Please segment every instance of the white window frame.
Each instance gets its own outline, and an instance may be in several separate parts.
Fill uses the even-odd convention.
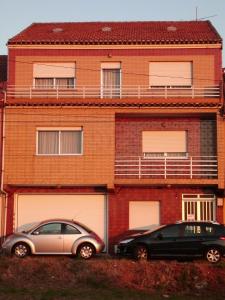
[[[45,127],[43,128],[37,128],[36,131],[36,155],[39,156],[82,156],[83,154],[83,127],[70,127],[66,128],[66,127],[61,128],[57,127]],[[52,153],[54,154],[48,153],[46,154],[42,153],[38,153],[39,131],[58,131],[59,133],[59,153]],[[64,132],[62,131],[77,131],[81,132],[81,153],[60,153],[61,144],[60,132]]]
[[[33,88],[36,89],[54,89],[58,88],[63,89],[75,89],[75,77],[62,78],[60,77],[47,77],[49,78],[45,77],[41,78],[42,77],[35,77],[37,78],[33,78]],[[53,86],[51,87],[40,87],[36,86],[36,79],[53,79]],[[63,87],[59,86],[56,84],[57,79],[73,79],[73,85],[70,87],[65,87],[67,86]]]
[[[155,156],[154,153],[148,152],[143,152],[143,155],[144,159],[187,159],[189,156],[187,152],[183,152],[182,154],[180,151],[181,155],[179,156],[178,154],[177,156],[172,154],[168,152],[158,152]],[[180,153],[178,152],[172,152],[175,153]]]
[[[121,97],[122,78],[122,73],[121,62],[102,62],[101,65],[101,74],[100,78],[101,94],[101,98],[105,98],[103,97],[104,95],[103,78],[103,70],[108,69],[116,69],[120,71],[120,99]]]
[[[216,221],[216,196],[213,194],[182,194],[182,220],[185,221],[185,203],[188,203],[189,206],[191,206],[191,204],[196,204],[197,212],[196,210],[197,218],[197,219],[192,221]],[[213,209],[209,211],[211,212],[209,213],[212,217],[211,220],[201,220],[201,203],[208,205],[213,204]]]
[[[74,62],[34,62],[33,67],[33,88],[38,89],[54,89],[59,87],[56,84],[57,79],[73,79],[73,85],[70,87],[60,87],[58,88],[67,89],[74,89],[76,85],[76,75],[75,77],[76,71],[76,63]],[[36,84],[36,79],[53,79],[53,87],[37,87]],[[54,68],[59,68],[57,69],[63,68],[68,70],[71,72],[68,72],[60,74],[60,72],[55,72],[55,75],[54,72]],[[45,70],[37,70],[36,66],[37,67],[48,67],[53,68],[53,70],[47,71],[47,75]]]

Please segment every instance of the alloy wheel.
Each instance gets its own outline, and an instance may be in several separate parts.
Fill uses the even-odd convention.
[[[84,259],[88,259],[92,257],[94,253],[94,250],[92,246],[87,244],[86,244],[82,246],[81,247],[79,253],[80,257]]]
[[[220,254],[219,250],[215,249],[209,249],[206,254],[206,258],[209,262],[213,263],[217,263],[221,258],[221,254]]]
[[[146,247],[144,246],[138,246],[136,250],[136,255],[135,255],[138,260],[147,260],[148,258],[148,252]]]
[[[19,244],[15,246],[14,250],[14,254],[18,257],[22,258],[28,255],[29,254],[29,250],[27,246],[24,244]]]

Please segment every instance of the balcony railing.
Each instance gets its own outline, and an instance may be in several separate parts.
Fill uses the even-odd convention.
[[[221,94],[220,87],[218,86],[196,87],[195,86],[189,87],[157,87],[151,88],[147,86],[135,86],[111,87],[107,88],[99,86],[76,86],[72,88],[61,87],[43,88],[36,88],[32,86],[16,86],[8,85],[6,93],[7,97],[18,98],[57,98],[55,99],[64,98],[111,98],[140,98],[164,98],[164,99],[177,97],[192,98],[219,98]]]
[[[164,179],[175,178],[179,178],[200,179],[198,178],[210,179],[217,178],[218,174],[217,167],[217,156],[197,156],[184,158],[180,159],[162,158],[153,158],[135,157],[131,156],[129,157],[117,157],[115,163],[115,178],[128,178],[141,179],[160,178]]]

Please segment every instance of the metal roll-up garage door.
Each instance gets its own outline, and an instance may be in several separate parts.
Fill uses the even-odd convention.
[[[47,219],[58,218],[74,219],[86,225],[96,232],[106,242],[107,229],[106,206],[106,196],[102,194],[38,194],[16,194],[15,209],[15,231],[20,231],[26,228],[31,224],[37,222]]]
[[[159,201],[130,201],[129,204],[129,229],[151,229],[152,227],[160,224],[160,217],[159,219],[160,213],[160,206]]]

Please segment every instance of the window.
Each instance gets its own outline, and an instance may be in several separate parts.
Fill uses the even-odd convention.
[[[198,236],[202,235],[202,230],[200,225],[186,225],[184,228],[184,236],[187,237],[191,237]]]
[[[67,224],[63,224],[63,234],[80,234],[80,231],[76,228],[72,226]]]
[[[183,194],[182,197],[182,220],[189,221],[215,221],[216,217],[216,200],[215,195],[209,194]]]
[[[121,74],[121,70],[120,63],[114,63],[103,63],[101,64],[102,76],[102,97],[105,98],[116,98],[120,97]]]
[[[170,158],[182,158],[187,157],[187,131],[142,131],[142,150],[145,158],[161,158],[165,157]]]
[[[47,89],[52,88],[74,88],[75,84],[75,64],[73,63],[47,63],[41,62],[39,63],[35,63],[34,65],[33,72],[34,84],[35,88]]]
[[[150,80],[150,87],[172,87],[170,88],[177,87],[191,87],[192,85],[192,63],[190,62],[150,62],[149,68]]]
[[[172,225],[155,232],[154,237],[156,237],[160,235],[162,238],[179,237],[179,226],[177,225]]]
[[[35,78],[35,88],[45,89],[54,88],[74,88],[74,78]]]
[[[47,224],[40,227],[36,230],[35,229],[34,234],[38,234],[37,233],[41,235],[41,234],[43,235],[44,234],[48,235],[57,234],[61,234],[61,223],[49,223],[51,224]]]
[[[204,227],[206,235],[208,236],[215,235],[216,231],[215,229],[217,229],[215,227],[208,225],[206,227],[205,225],[205,229]]]
[[[82,153],[82,128],[76,128],[74,129],[65,129],[61,130],[55,129],[47,129],[49,130],[42,129],[38,129],[37,134],[37,140],[38,138],[37,147],[37,154],[42,155],[81,155]]]

